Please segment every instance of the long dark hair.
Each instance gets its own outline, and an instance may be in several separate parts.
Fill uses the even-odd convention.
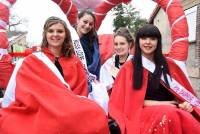
[[[64,56],[69,57],[74,53],[74,51],[72,43],[71,35],[69,30],[65,22],[61,19],[57,17],[53,16],[51,17],[49,17],[46,21],[43,28],[43,37],[41,45],[41,48],[47,48],[48,46],[47,37],[46,39],[46,34],[49,28],[53,25],[59,23],[63,25],[65,30],[66,36],[62,46],[61,52]]]
[[[162,53],[162,37],[160,32],[158,28],[155,26],[151,24],[148,24],[140,28],[136,34],[135,45],[135,52],[134,57],[132,60],[134,72],[133,73],[133,87],[136,89],[140,89],[142,85],[143,75],[142,58],[142,54],[139,42],[140,37],[141,38],[148,37],[152,37],[157,39],[158,40],[157,47],[154,52],[154,57],[153,57],[155,64],[156,67],[152,77],[151,80],[153,83],[153,88],[158,89],[161,76],[162,72],[163,73],[165,82],[166,82],[167,86],[169,86],[169,84],[167,78],[167,74],[169,74],[170,76],[169,70],[166,59]]]
[[[89,10],[84,10],[80,11],[80,13],[78,15],[78,19],[82,18],[84,15],[88,15],[92,16],[92,17],[94,21],[94,26],[91,31],[86,34],[85,36],[87,36],[89,40],[88,48],[89,47],[91,49],[93,49],[93,44],[94,40],[97,40],[98,43],[98,38],[96,30],[96,24],[95,26],[96,22],[96,19],[94,14]]]

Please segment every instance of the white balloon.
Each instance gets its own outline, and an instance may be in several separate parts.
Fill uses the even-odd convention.
[[[103,0],[72,0],[75,5],[77,6],[78,10],[85,9],[87,9],[94,10],[96,6],[100,4]]]

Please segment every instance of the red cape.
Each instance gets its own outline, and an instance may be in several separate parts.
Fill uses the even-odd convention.
[[[23,62],[17,74],[16,79],[16,84],[15,93],[16,100],[8,107],[0,110],[0,129],[2,134],[35,134],[39,133],[46,134],[55,134],[59,133],[66,134],[86,134],[90,133],[95,134],[105,134],[109,133],[106,114],[104,112],[96,103],[91,101],[87,98],[79,97],[76,95],[66,87],[63,84],[57,77],[43,62],[38,60],[34,55],[29,55]],[[70,78],[77,77],[79,72],[81,72],[77,70],[81,70],[82,66],[75,66],[68,64],[70,69],[68,73],[73,74]],[[84,86],[80,84],[80,80],[68,82],[69,84],[76,83],[77,91],[79,88],[80,92]],[[72,62],[76,65],[78,61],[77,58],[73,58],[67,63]]]
[[[4,89],[5,90],[7,86],[9,80],[14,68],[14,66],[11,62],[11,58],[13,58],[9,55],[3,55],[2,59],[0,61],[0,87]]]
[[[110,99],[109,104],[109,113],[112,118],[119,124],[122,134],[126,133],[129,134],[140,134],[142,124],[140,124],[141,122],[141,117],[143,109],[145,93],[146,93],[147,84],[148,76],[148,72],[145,68],[144,70],[143,77],[143,83],[141,89],[137,90],[138,89],[133,89],[132,85],[133,81],[132,77],[133,71],[133,66],[131,61],[128,61],[128,62],[124,64],[119,73],[115,81]],[[194,93],[192,88],[186,77],[179,67],[172,61],[168,61],[168,65],[170,70],[171,76],[192,93]],[[195,107],[194,107],[196,114],[196,115],[200,116],[199,112],[199,108]],[[175,94],[175,96],[181,101],[185,101],[179,95]],[[199,125],[199,129],[200,131],[200,127]],[[162,109],[159,110],[162,111]]]

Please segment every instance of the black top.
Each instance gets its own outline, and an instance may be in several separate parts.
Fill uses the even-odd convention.
[[[150,88],[150,84],[154,84],[152,82],[151,83],[149,79],[147,89],[145,97],[145,100],[150,100],[165,101],[171,101],[175,99],[175,98],[172,93],[161,84],[159,84],[159,88],[158,89],[154,89]]]
[[[55,57],[55,62],[54,63],[57,68],[61,74],[63,77],[64,75],[63,74],[63,70],[61,65],[60,64],[58,60],[58,57]]]
[[[119,60],[119,55],[115,55],[115,68],[116,66],[119,70],[120,68],[125,62],[120,63]],[[127,60],[129,56],[129,53],[126,59]]]

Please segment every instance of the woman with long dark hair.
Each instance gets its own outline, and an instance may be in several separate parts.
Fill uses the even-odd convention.
[[[78,18],[76,27],[75,27],[80,39],[81,47],[82,45],[84,55],[86,59],[86,65],[89,72],[88,73],[96,78],[96,80],[99,80],[100,69],[101,65],[99,49],[99,45],[98,38],[95,28],[96,19],[94,15],[91,11],[87,10],[83,10],[78,14]],[[93,91],[92,90],[92,87],[90,81],[89,83],[89,92]]]
[[[130,61],[125,64],[121,69],[116,79],[110,99],[109,107],[109,111],[110,115],[118,124],[120,128],[122,134],[126,133],[127,134],[145,134],[150,133],[169,134],[173,133],[174,134],[180,133],[191,134],[200,133],[200,123],[198,122],[200,113],[200,105],[199,101],[194,92],[187,78],[180,68],[170,59],[166,58],[162,53],[162,39],[161,34],[158,28],[153,25],[149,24],[139,29],[136,35],[135,46],[135,51],[134,58]]]

